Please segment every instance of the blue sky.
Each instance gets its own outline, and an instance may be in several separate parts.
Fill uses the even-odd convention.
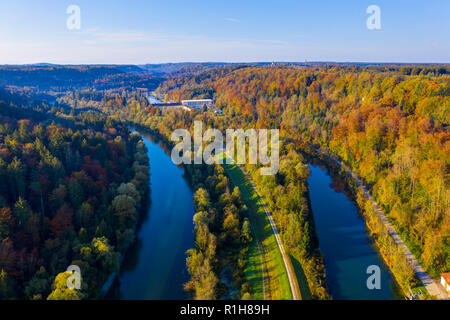
[[[98,63],[134,64],[191,61],[218,61],[237,62],[260,61],[301,61],[420,62],[450,62],[450,0],[388,0],[354,0],[350,1],[304,0],[242,0],[238,1],[192,0],[89,0],[0,0],[0,64],[15,64],[44,62],[73,64]],[[65,26],[69,15],[65,13],[68,5],[78,5],[81,10],[81,30],[70,30]],[[381,30],[367,30],[367,7],[373,4],[381,8]]]

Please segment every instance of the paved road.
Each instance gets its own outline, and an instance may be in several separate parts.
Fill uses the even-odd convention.
[[[362,188],[367,198],[371,201],[374,208],[376,212],[385,226],[386,226],[389,233],[395,242],[398,247],[402,248],[403,253],[412,267],[417,276],[423,284],[426,289],[431,295],[435,296],[439,299],[444,300],[448,300],[448,295],[441,288],[440,284],[431,277],[426,273],[412,254],[407,247],[386,217],[382,210],[371,196],[362,182],[346,165],[335,159],[329,155],[326,155],[331,159],[342,167],[346,171],[352,175],[358,186]]]
[[[295,274],[293,270],[288,256],[285,251],[276,226],[271,214],[268,209],[262,198],[259,194],[251,178],[241,166],[239,167],[247,178],[251,184],[255,192],[259,197],[263,208],[268,218],[271,225],[272,230],[275,236],[277,244],[282,255],[283,260],[288,277],[289,282],[293,300],[300,300],[300,296],[298,286],[295,279]]]

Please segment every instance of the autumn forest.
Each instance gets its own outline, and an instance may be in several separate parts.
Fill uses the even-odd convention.
[[[180,285],[190,299],[293,299],[292,284],[286,275],[292,267],[300,299],[332,299],[333,291],[327,283],[327,257],[323,254],[310,189],[311,163],[320,163],[340,184],[336,189],[343,192],[357,210],[376,251],[392,276],[402,297],[433,299],[378,214],[376,204],[426,273],[437,281],[450,270],[450,68],[446,65],[335,65],[326,63],[314,65],[288,64],[197,64],[158,66],[158,72],[142,71],[136,66],[46,66],[0,67],[0,300],[93,300],[108,297],[111,283],[119,282],[130,246],[137,242],[145,214],[158,199],[151,199],[152,157],[140,132],[145,132],[156,138],[169,151],[174,144],[170,137],[174,129],[184,128],[193,132],[194,121],[202,121],[206,128],[280,129],[279,171],[274,175],[260,176],[259,165],[190,164],[182,166],[183,175],[192,191],[192,248],[184,254],[187,279]],[[81,287],[74,290],[67,287],[69,274],[66,269],[72,265],[80,266],[82,276]],[[212,106],[188,110],[175,105],[189,99],[212,99]],[[265,211],[270,212],[288,258],[288,263],[278,247]],[[152,102],[149,96],[159,98],[159,103]]]

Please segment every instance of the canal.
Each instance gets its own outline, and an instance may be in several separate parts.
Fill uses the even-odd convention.
[[[388,268],[367,233],[364,220],[359,214],[355,205],[343,192],[342,182],[335,178],[323,167],[316,165],[310,165],[311,175],[308,182],[312,209],[321,252],[324,257],[327,277],[327,284],[333,299],[352,300],[359,300],[400,299],[399,290]],[[368,274],[366,269],[372,265],[379,266],[381,271],[380,276],[381,289],[368,290],[367,280],[372,273]]]

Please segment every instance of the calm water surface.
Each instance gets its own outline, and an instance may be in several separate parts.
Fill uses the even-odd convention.
[[[367,234],[364,220],[359,216],[355,206],[340,189],[338,181],[333,181],[326,169],[317,166],[310,165],[311,176],[308,182],[309,186],[312,208],[321,251],[325,260],[328,287],[333,299],[399,299],[399,291],[391,274]],[[378,265],[381,270],[381,290],[368,290],[366,283],[368,278],[367,269],[369,265]]]
[[[142,134],[143,141],[148,149],[148,154],[150,159],[151,203],[147,216],[139,230],[136,243],[129,249],[124,261],[118,283],[121,299],[186,299],[187,295],[183,288],[183,284],[189,280],[185,262],[185,251],[194,246],[193,233],[193,193],[184,175],[184,170],[176,166],[164,149],[163,145],[156,142],[152,136],[146,134]]]

